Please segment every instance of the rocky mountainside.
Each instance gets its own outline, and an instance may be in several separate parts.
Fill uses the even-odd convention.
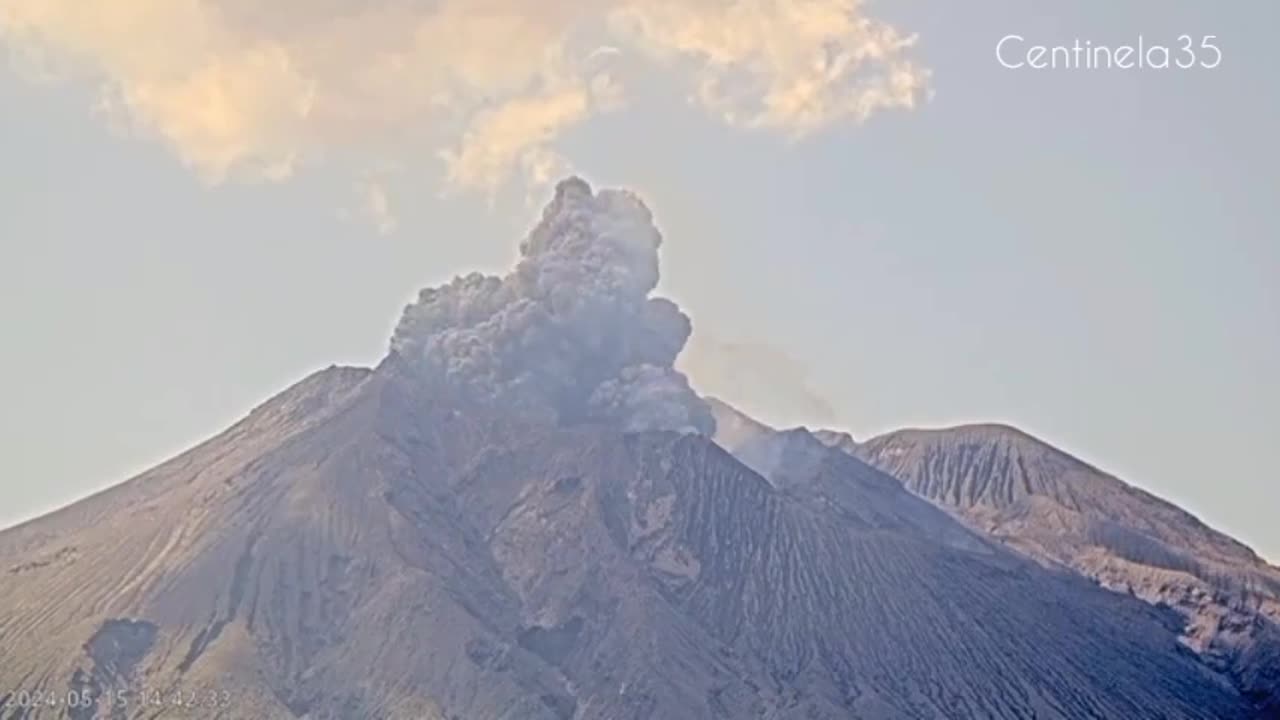
[[[12,688],[7,718],[159,716],[181,701],[195,717],[598,718],[1084,718],[1089,717],[1246,718],[1249,712],[1229,684],[1177,645],[1175,618],[1139,602],[1044,569],[985,542],[885,476],[840,453],[827,452],[808,470],[774,485],[701,435],[661,431],[627,433],[601,423],[559,427],[441,403],[384,368],[374,372],[338,368],[321,373],[261,407],[232,430],[131,482],[1,536],[0,686]],[[134,701],[121,712],[16,707],[18,691],[62,698],[70,691]]]
[[[3,720],[157,718],[622,720],[641,719],[1151,719],[1252,720],[1259,711],[1225,673],[1179,642],[1184,622],[1176,613],[1027,558],[905,489],[897,479],[801,430],[777,434],[696,396],[672,364],[690,334],[689,320],[669,301],[653,297],[660,237],[638,198],[563,182],[509,274],[499,277],[472,275],[424,292],[406,310],[385,360],[374,369],[334,368],[315,374],[256,409],[228,431],[133,480],[0,535],[0,716]]]
[[[1248,696],[1280,718],[1280,570],[1265,563],[1248,547],[1210,528],[1190,514],[1012,427],[980,424],[941,430],[904,430],[859,443],[843,433],[818,433],[823,442],[860,458],[902,481],[913,492],[953,511],[973,528],[1019,552],[1048,565],[1068,568],[1110,589],[1175,609],[1185,621],[1181,640],[1210,663],[1231,673]]]

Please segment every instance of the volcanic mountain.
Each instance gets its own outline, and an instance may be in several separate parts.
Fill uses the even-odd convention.
[[[0,534],[0,718],[48,718],[502,718],[512,720],[740,718],[1142,718],[1246,720],[1259,712],[1228,672],[1186,647],[1184,616],[1032,558],[910,491],[898,479],[803,430],[776,433],[698,397],[672,365],[692,331],[676,305],[654,296],[660,235],[636,196],[564,181],[507,276],[471,275],[423,292],[406,310],[385,360],[373,369],[329,368],[280,393],[224,433],[124,484]]]
[[[1266,563],[1246,546],[1210,528],[1189,513],[1012,427],[997,425],[977,425],[938,430],[902,430],[859,443],[844,433],[819,432],[821,440],[896,477],[911,491],[951,510],[981,534],[1045,565],[1077,573],[1115,591],[1133,595],[1155,605],[1176,609],[1185,624],[1180,640],[1207,662],[1230,673],[1244,692],[1274,717],[1280,717],[1280,569]]]

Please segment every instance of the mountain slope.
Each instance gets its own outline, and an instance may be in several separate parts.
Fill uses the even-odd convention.
[[[335,718],[565,720],[870,718],[875,720],[1132,718],[1249,720],[1255,713],[1229,680],[1179,643],[1177,615],[1027,559],[974,531],[875,468],[800,431],[777,433],[746,422],[732,438],[724,407],[698,397],[673,365],[692,327],[675,303],[653,296],[661,237],[638,197],[572,180],[561,183],[510,272],[500,276],[469,275],[424,291],[405,310],[383,362],[372,370],[330,368],[275,397],[223,434],[118,487],[0,535],[0,718]]]
[[[1244,690],[1256,701],[1280,715],[1280,569],[1269,566],[1247,547],[1207,526],[1184,511],[1011,427],[983,425],[932,431],[912,430],[894,432],[860,444],[839,433],[821,433],[822,440],[866,461],[901,480],[910,490],[958,513],[974,527],[1039,561],[1067,567],[1109,588],[1177,609],[1186,624],[1183,641],[1215,665],[1233,673]]]
[[[148,475],[65,511],[0,535],[0,565],[21,578],[0,588],[0,686],[31,691],[158,689],[221,693],[212,702],[231,717],[705,718],[712,717],[1245,718],[1229,686],[1177,647],[1166,617],[1146,606],[1049,572],[990,546],[937,541],[938,536],[971,537],[943,514],[889,484],[868,484],[848,475],[853,460],[831,452],[814,474],[779,489],[701,436],[662,432],[627,434],[596,424],[556,428],[428,400],[385,368],[375,373],[330,369],[281,396],[226,434]],[[16,717],[58,717],[48,709]]]

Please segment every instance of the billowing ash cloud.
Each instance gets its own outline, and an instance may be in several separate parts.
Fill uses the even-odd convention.
[[[632,193],[614,190],[593,191],[587,183],[577,178],[561,181],[539,224],[521,245],[521,257],[513,271],[502,277],[469,274],[441,287],[424,289],[415,303],[408,306],[392,338],[391,349],[397,359],[429,378],[442,380],[469,398],[564,422],[599,419],[617,422],[628,430],[661,429],[710,434],[715,429],[711,412],[673,365],[691,333],[691,322],[672,301],[649,296],[659,281],[658,251],[662,238],[646,205]]]

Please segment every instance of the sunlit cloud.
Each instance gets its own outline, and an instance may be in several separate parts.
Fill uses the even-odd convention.
[[[911,58],[915,38],[869,16],[858,0],[367,0],[0,0],[0,38],[14,53],[64,77],[88,78],[97,85],[114,122],[161,139],[210,184],[243,178],[282,180],[333,157],[365,158],[372,166],[418,152],[424,161],[439,161],[450,187],[493,193],[514,178],[543,184],[574,165],[557,147],[565,132],[626,104],[625,75],[610,67],[622,57],[666,77],[700,107],[731,125],[801,137],[841,122],[859,122],[881,110],[912,107],[922,99],[929,73]]]

